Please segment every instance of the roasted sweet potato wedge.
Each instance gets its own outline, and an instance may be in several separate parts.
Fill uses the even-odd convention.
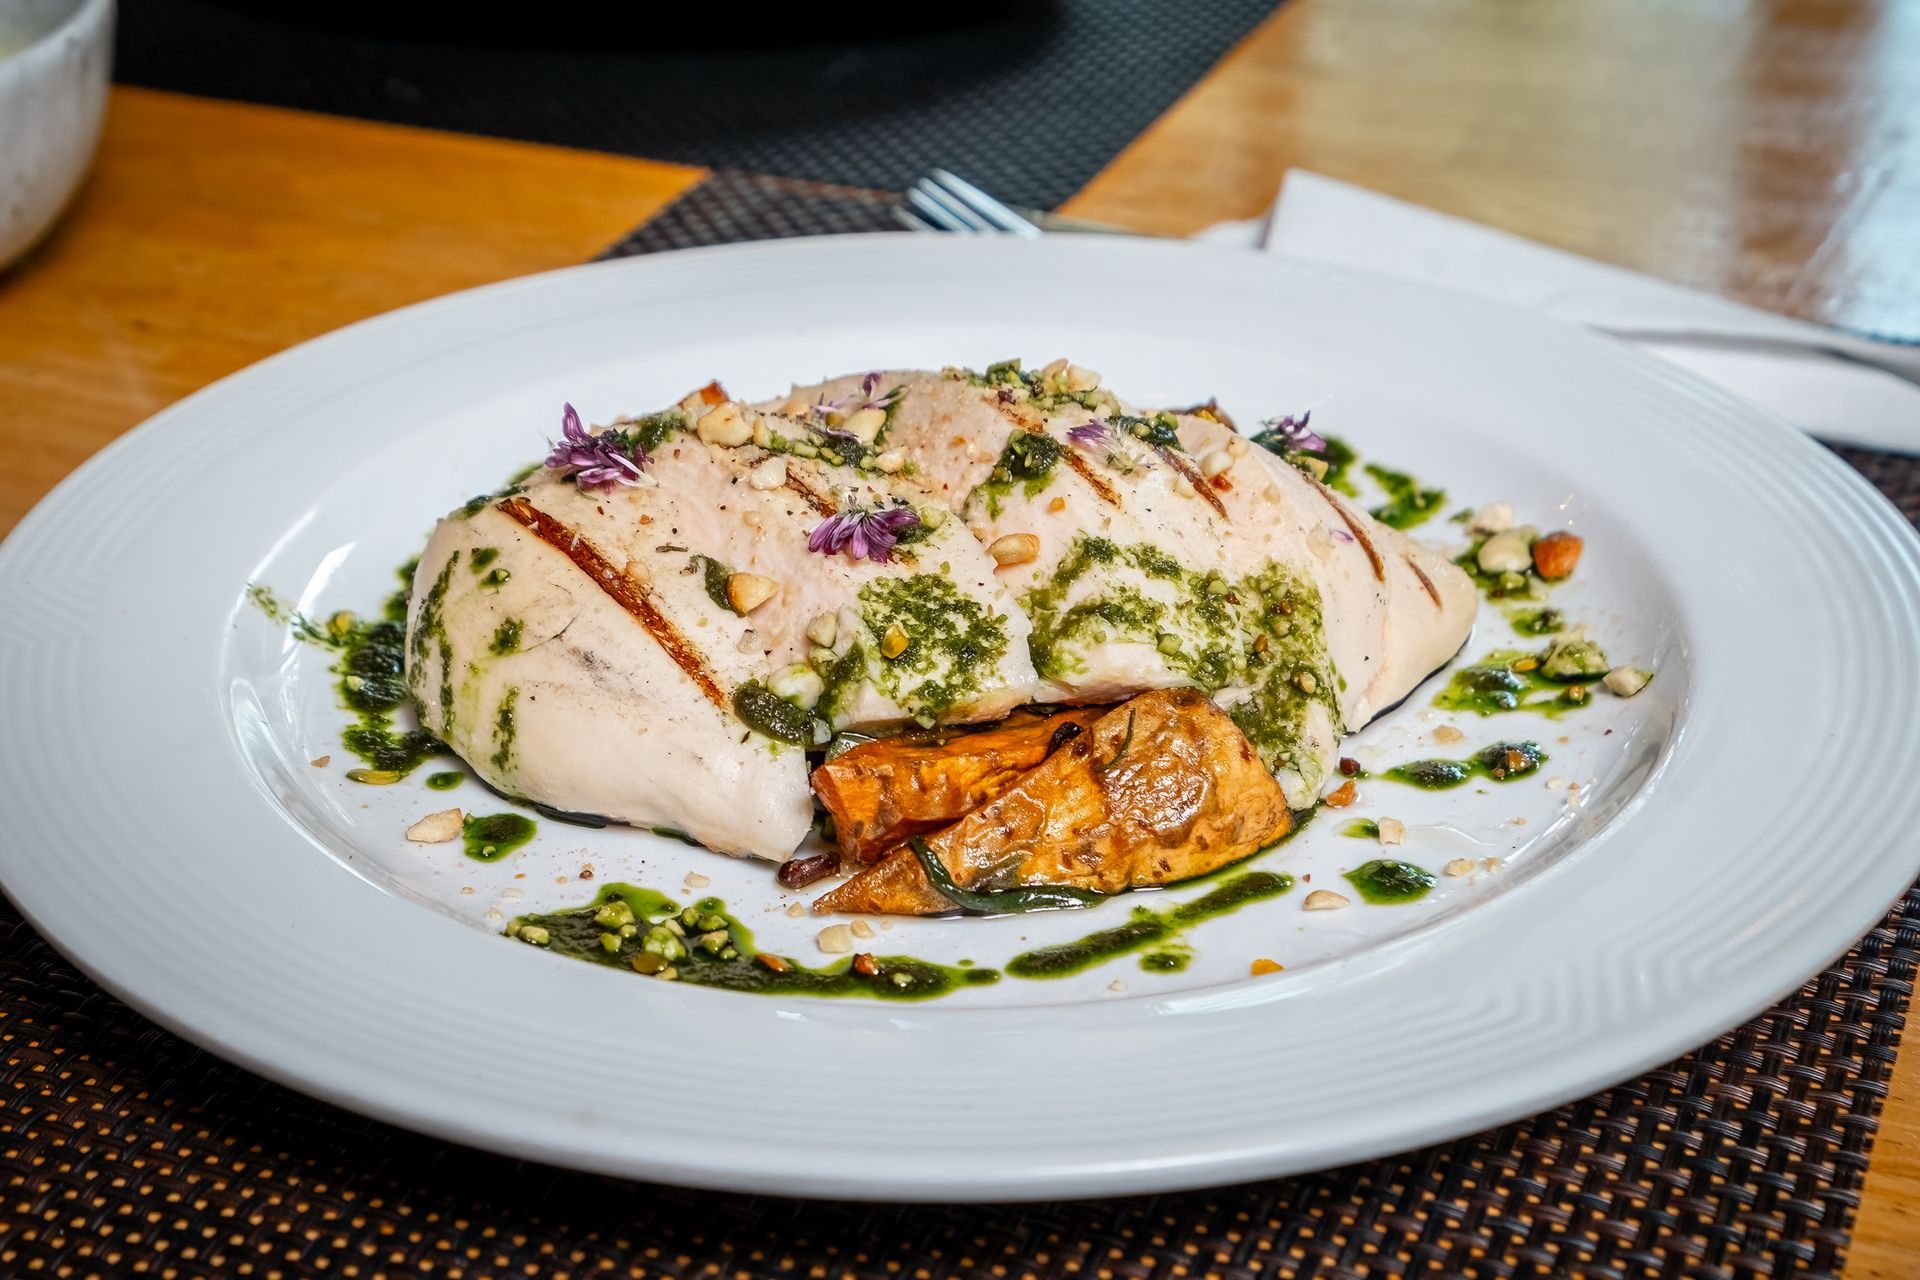
[[[812,788],[832,817],[844,860],[870,864],[912,836],[938,831],[1010,789],[1024,774],[1045,761],[1057,737],[1090,728],[1108,708],[1074,708],[1050,715],[1017,713],[1001,726],[984,732],[964,732],[937,738],[891,738],[860,745],[820,765],[812,775]]]
[[[1189,689],[1145,693],[1103,714],[1090,729],[1068,741],[999,796],[918,845],[976,910],[989,895],[1017,906],[1020,890],[1051,886],[1103,894],[1186,879],[1240,859],[1277,840],[1291,828],[1291,816],[1281,788],[1237,726],[1206,697]],[[814,911],[931,915],[952,912],[962,905],[932,881],[916,849],[899,848],[819,898]]]

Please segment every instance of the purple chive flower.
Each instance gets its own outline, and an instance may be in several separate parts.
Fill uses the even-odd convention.
[[[822,394],[808,410],[814,417],[822,419],[834,414],[845,416],[866,409],[888,409],[904,392],[904,386],[897,386],[882,396],[874,396],[882,380],[879,372],[871,372],[863,376],[859,391],[829,400]]]
[[[1083,424],[1072,428],[1067,433],[1072,443],[1091,446],[1107,443],[1111,437],[1110,429],[1106,425],[1095,420],[1091,420]]]
[[[1300,415],[1297,419],[1290,415],[1263,421],[1267,434],[1284,445],[1287,451],[1323,452],[1328,447],[1325,439],[1309,427],[1311,409]]]
[[[621,430],[609,430],[596,435],[585,428],[574,406],[567,402],[563,408],[563,439],[554,443],[544,465],[559,472],[563,478],[571,477],[581,489],[604,491],[617,486],[635,487],[642,483],[642,472],[652,459]]]
[[[1332,537],[1338,541],[1350,543],[1355,541],[1353,534],[1345,529],[1336,528],[1332,530]]]
[[[809,534],[807,543],[809,551],[830,555],[846,551],[855,559],[864,559],[883,563],[888,561],[901,535],[922,523],[911,507],[902,504],[872,511],[850,507],[827,518]]]

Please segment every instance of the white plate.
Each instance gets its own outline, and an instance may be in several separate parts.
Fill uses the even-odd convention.
[[[1920,540],[1858,476],[1783,424],[1609,342],[1519,312],[1348,271],[1202,248],[1102,238],[1021,243],[882,236],[701,251],[571,270],[454,296],[356,326],[246,370],[168,410],[79,470],[0,549],[9,634],[0,654],[0,803],[9,817],[0,880],[31,921],[102,984],[166,1026],[275,1079],[383,1119],[514,1154],[634,1177],[776,1193],[974,1200],[1159,1190],[1306,1170],[1455,1136],[1574,1099],[1679,1054],[1772,1001],[1845,949],[1913,878],[1920,797],[1905,774],[1920,753]],[[347,783],[327,660],[247,605],[247,584],[268,584],[310,613],[375,606],[436,515],[539,452],[565,398],[596,420],[661,404],[714,374],[749,396],[846,368],[1047,359],[1058,352],[1099,369],[1129,399],[1168,403],[1216,395],[1243,419],[1315,405],[1316,423],[1472,502],[1504,497],[1535,523],[1579,529],[1589,552],[1560,602],[1622,658],[1659,669],[1648,692],[1561,719],[1455,717],[1468,740],[1437,752],[1429,687],[1348,749],[1372,766],[1532,735],[1554,756],[1537,778],[1432,796],[1378,780],[1264,861],[1326,884],[1377,850],[1338,831],[1349,816],[1399,815],[1413,828],[1404,856],[1433,867],[1462,854],[1506,859],[1410,905],[1303,914],[1303,889],[1197,928],[1185,973],[1144,973],[1132,958],[1056,983],[1010,979],[927,1004],[756,997],[663,983],[558,958],[497,936],[503,914],[579,902],[612,877],[676,892],[689,869],[705,873],[768,947],[807,959],[819,921],[790,919],[767,871],[631,831],[590,832],[549,823],[521,854],[486,867],[400,838],[411,818],[451,803],[495,809],[472,780],[452,794]],[[1122,921],[1145,894],[1084,912],[983,921],[900,922],[872,947],[999,966],[1017,949]],[[1490,611],[1467,653],[1514,641]],[[1257,956],[1288,969],[1250,980]]]

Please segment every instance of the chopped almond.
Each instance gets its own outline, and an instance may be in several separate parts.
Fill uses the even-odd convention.
[[[1325,797],[1325,802],[1329,807],[1343,808],[1352,804],[1356,798],[1356,788],[1354,782],[1350,779]]]
[[[408,828],[404,835],[409,841],[426,844],[448,842],[459,836],[463,829],[463,814],[459,808],[452,808],[427,815]]]
[[[736,613],[742,616],[749,614],[776,596],[780,590],[780,585],[774,579],[753,573],[740,572],[728,575],[725,586],[727,599]]]
[[[987,550],[998,566],[1005,567],[1034,561],[1039,555],[1040,541],[1037,536],[1030,534],[1008,534],[996,539],[988,545]]]
[[[1566,578],[1573,572],[1582,554],[1584,543],[1581,537],[1565,531],[1556,531],[1540,538],[1532,544],[1532,555],[1535,567],[1542,578],[1552,581]]]

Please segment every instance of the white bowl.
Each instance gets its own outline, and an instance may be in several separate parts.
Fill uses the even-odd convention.
[[[93,155],[103,123],[112,51],[113,0],[5,0],[0,3],[0,268],[24,254],[54,223],[81,182]]]

